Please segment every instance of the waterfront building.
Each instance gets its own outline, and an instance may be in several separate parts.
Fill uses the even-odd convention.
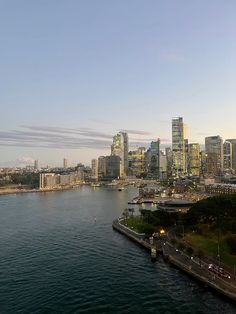
[[[221,137],[219,136],[211,136],[205,138],[205,150],[207,155],[206,156],[206,171],[208,175],[217,176],[221,175],[221,174],[223,170],[223,141]]]
[[[126,176],[128,172],[128,134],[124,132],[119,132],[118,134],[113,137],[113,142],[111,146],[111,155],[120,157],[121,164],[120,169],[120,177],[122,178]]]
[[[92,159],[91,164],[91,179],[93,180],[97,180],[98,178],[98,160],[96,159]]]
[[[197,143],[192,143],[188,145],[188,173],[193,176],[199,176],[200,174],[200,145]]]
[[[61,174],[63,175],[59,175],[59,184],[63,186],[69,185],[74,183],[75,182],[75,178],[73,174]]]
[[[120,157],[115,155],[110,155],[112,156],[107,156],[105,157],[106,163],[106,172],[105,179],[112,180],[112,179],[116,179],[120,178],[121,168],[121,161]]]
[[[63,167],[65,170],[68,166],[68,162],[67,158],[64,158],[63,161]]]
[[[231,142],[227,141],[225,141],[223,145],[223,164],[224,172],[228,172],[232,171],[232,160],[233,162],[232,155],[232,150],[233,144]]]
[[[58,174],[54,173],[41,173],[40,176],[40,180],[39,187],[40,189],[49,188],[53,188],[57,186],[60,182],[60,176]]]
[[[104,178],[106,175],[106,157],[104,156],[100,156],[98,159],[98,177],[100,180]]]
[[[145,147],[140,147],[136,149],[138,150],[131,151],[129,152],[128,157],[128,161],[129,175],[140,177],[144,176],[145,172]]]
[[[92,174],[91,167],[87,167],[89,166],[85,167],[84,168],[84,181],[86,182],[90,182],[91,180]]]
[[[172,154],[173,161],[172,170],[173,176],[177,176],[177,177],[185,174],[186,172],[186,165],[185,148],[186,128],[186,127],[183,122],[183,118],[181,117],[177,117],[179,118],[173,118],[172,121]]]
[[[77,180],[80,182],[84,182],[85,180],[84,170],[85,168],[83,164],[79,163],[76,168],[76,172]]]
[[[226,139],[226,141],[231,143],[232,145],[232,168],[234,171],[235,173],[236,171],[236,139]]]

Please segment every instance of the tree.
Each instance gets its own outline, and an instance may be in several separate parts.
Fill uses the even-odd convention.
[[[128,208],[125,208],[124,212],[122,214],[127,221],[128,215],[129,217],[129,212]]]

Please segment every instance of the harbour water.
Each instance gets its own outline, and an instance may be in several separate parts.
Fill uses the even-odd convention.
[[[129,200],[133,198],[137,192],[133,187],[120,191],[114,188],[97,188],[83,187],[77,190],[43,193],[34,193],[0,196],[0,313],[123,313],[180,313],[200,313],[205,314],[218,313],[231,314],[236,313],[236,306],[201,284],[196,282],[178,270],[167,264],[160,257],[155,264],[151,262],[149,254],[137,245],[112,229],[112,221],[121,215]]]

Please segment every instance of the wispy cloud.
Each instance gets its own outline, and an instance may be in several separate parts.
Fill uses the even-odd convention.
[[[121,129],[117,131],[126,132],[129,134],[140,135],[144,136],[142,135],[147,136],[148,134],[148,136],[152,134],[153,133],[145,131],[139,130],[133,130],[127,129],[129,130],[125,129]]]
[[[54,148],[69,149],[94,148],[99,149],[108,148],[111,143],[112,135],[85,128],[74,129],[68,128],[64,128],[44,126],[22,126],[23,130],[16,130],[4,131],[0,132],[0,146],[30,147]]]
[[[28,126],[24,125],[18,130],[0,131],[0,146],[10,147],[34,147],[62,149],[105,149],[110,148],[113,135],[105,133],[89,128],[65,128],[49,126]],[[131,148],[132,147],[142,146],[147,147],[154,138],[144,138],[139,136],[146,136],[151,134],[150,132],[135,130],[124,130],[132,135],[129,140]],[[169,140],[164,138],[161,143],[164,145],[169,145]]]

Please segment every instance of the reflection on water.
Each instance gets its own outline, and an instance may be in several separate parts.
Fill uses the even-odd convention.
[[[236,307],[203,286],[197,283],[166,263],[160,258],[156,263],[152,263],[147,252],[118,233],[112,230],[111,225],[113,219],[121,215],[128,202],[136,195],[137,190],[130,188],[120,192],[112,188],[105,188],[93,189],[89,187],[84,187],[80,189],[68,191],[2,196],[0,200],[0,248],[0,313],[178,313],[236,313]]]

